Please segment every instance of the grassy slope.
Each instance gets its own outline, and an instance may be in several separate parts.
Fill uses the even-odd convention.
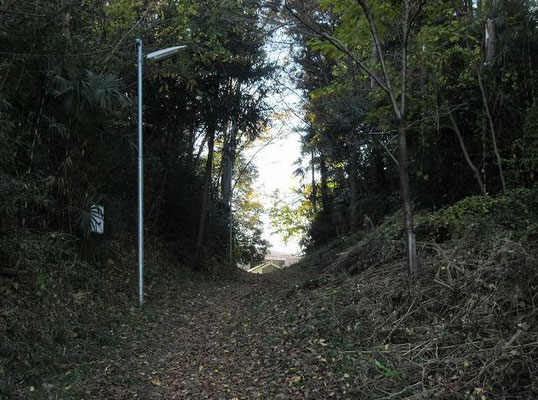
[[[350,398],[538,398],[538,312],[538,247],[536,241],[536,201],[532,193],[521,192],[513,196],[494,199],[470,198],[438,213],[421,215],[417,218],[420,243],[421,273],[416,282],[408,282],[405,265],[399,218],[393,218],[373,231],[337,241],[309,255],[297,266],[282,274],[281,279],[289,280],[288,295],[276,302],[268,298],[261,308],[261,320],[271,318],[275,342],[295,341],[305,352],[305,357],[342,381],[335,397]],[[269,310],[284,310],[277,314]]]

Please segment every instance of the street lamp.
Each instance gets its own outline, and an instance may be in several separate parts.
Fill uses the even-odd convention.
[[[138,51],[138,255],[139,289],[139,304],[142,305],[144,299],[143,288],[144,256],[143,245],[144,241],[143,199],[143,72],[143,53],[142,38],[136,39]],[[175,54],[187,46],[175,46],[153,52],[146,55],[145,58],[149,59],[160,60]]]

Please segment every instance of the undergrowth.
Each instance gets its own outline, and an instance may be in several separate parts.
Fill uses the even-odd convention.
[[[521,399],[538,398],[538,256],[537,229],[538,201],[534,191],[521,191],[493,198],[471,197],[435,213],[417,213],[417,232],[421,271],[416,280],[410,281],[406,273],[401,214],[392,216],[370,231],[339,239],[305,257],[297,266],[264,277],[262,285],[245,299],[251,306],[246,316],[238,316],[228,329],[246,339],[255,338],[281,362],[293,360],[287,387],[315,395],[317,389],[335,398]],[[70,237],[56,233],[41,235],[27,233],[18,237],[2,238],[0,245],[1,279],[0,342],[0,398],[88,398],[102,390],[91,385],[97,374],[100,382],[136,387],[143,385],[124,362],[143,349],[153,326],[168,317],[165,310],[180,311],[186,298],[171,295],[182,291],[178,284],[188,284],[186,269],[179,270],[158,242],[150,243],[146,286],[154,303],[141,312],[136,306],[136,255],[118,242],[107,243],[92,264],[81,260]],[[205,281],[195,284],[207,286],[213,283]]]
[[[417,218],[421,272],[415,281],[409,281],[406,271],[401,215],[394,216],[373,230],[338,240],[309,255],[297,266],[281,273],[280,279],[290,281],[276,305],[268,311],[273,325],[283,329],[274,329],[275,341],[292,341],[307,348],[305,363],[313,363],[343,381],[339,392],[355,398],[375,398],[506,399],[538,397],[538,256],[537,229],[538,201],[533,191],[521,191],[511,195],[493,198],[471,197],[436,213],[421,213]]]
[[[34,399],[59,398],[83,398],[100,362],[130,348],[135,342],[143,340],[144,327],[155,318],[150,307],[141,312],[137,305],[136,289],[137,285],[136,259],[135,252],[122,250],[135,241],[115,241],[96,244],[90,249],[94,255],[89,263],[79,257],[79,247],[74,238],[62,233],[20,233],[0,238],[0,338],[0,399],[17,398]],[[149,241],[146,274],[146,290],[151,294],[150,301],[155,301],[162,293],[172,291],[164,285],[180,282],[176,278],[179,272],[177,264],[171,263],[164,248],[155,241]],[[182,282],[185,282],[185,273],[182,269]]]

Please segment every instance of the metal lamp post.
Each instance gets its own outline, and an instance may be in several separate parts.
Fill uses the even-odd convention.
[[[142,38],[136,39],[138,51],[138,262],[139,284],[139,304],[142,305],[144,300],[143,286],[144,286],[143,278],[144,266],[144,251],[143,247],[144,243],[143,195],[143,58],[144,60],[143,51]],[[146,59],[160,60],[175,54],[187,46],[176,46],[167,48],[150,53],[145,56]]]

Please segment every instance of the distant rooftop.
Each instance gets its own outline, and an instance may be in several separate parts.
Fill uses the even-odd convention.
[[[272,250],[263,258],[267,261],[276,261],[280,262],[283,266],[288,266],[298,261],[299,257],[296,255],[291,254],[278,251],[274,251]]]
[[[291,257],[295,257],[295,255],[283,252],[278,251],[270,250],[268,254],[267,253],[266,258],[269,257],[280,257],[284,258]]]

